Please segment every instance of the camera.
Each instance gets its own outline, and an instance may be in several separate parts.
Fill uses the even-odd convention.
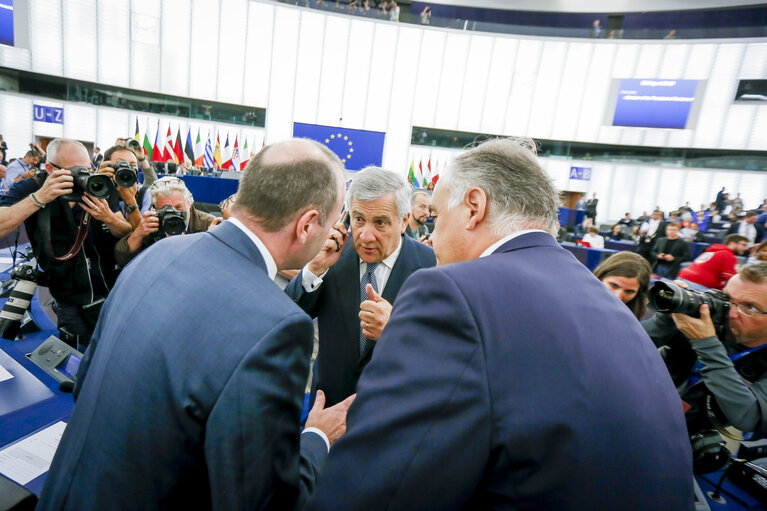
[[[137,150],[140,149],[140,145],[138,141],[134,139],[130,139],[127,143],[127,145],[129,148]]]
[[[82,202],[82,197],[85,192],[96,198],[107,199],[111,194],[113,187],[110,177],[103,174],[96,174],[83,167],[76,166],[70,169],[74,181],[73,192],[62,197],[65,201],[76,202]]]
[[[179,212],[172,206],[168,205],[156,211],[159,222],[159,229],[157,236],[161,238],[164,235],[172,236],[182,234],[186,228],[186,211]]]
[[[121,160],[114,164],[107,165],[114,170],[114,178],[116,185],[127,189],[137,183],[137,175],[136,171],[127,161]]]
[[[0,311],[0,332],[3,338],[10,340],[15,340],[19,333],[23,316],[28,310],[40,277],[39,273],[35,267],[34,260],[29,263],[23,265],[11,271],[11,278],[17,282],[12,290],[6,303]]]
[[[649,302],[652,308],[659,312],[684,314],[693,317],[700,317],[699,312],[700,306],[706,303],[709,307],[711,318],[716,327],[723,327],[727,321],[730,305],[729,297],[719,290],[696,291],[691,289],[684,289],[668,280],[664,279],[655,283],[649,292]]]

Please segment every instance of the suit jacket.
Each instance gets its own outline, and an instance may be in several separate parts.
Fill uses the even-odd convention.
[[[302,274],[295,277],[284,291],[297,302],[300,307],[319,322],[320,347],[317,360],[318,374],[318,387],[325,392],[328,404],[336,404],[355,392],[357,380],[370,359],[375,342],[368,343],[368,352],[361,355],[359,351],[360,321],[359,317],[360,291],[359,259],[351,239],[344,246],[342,255],[334,266],[329,269],[320,287],[312,293],[306,293],[302,285]],[[433,249],[404,235],[401,249],[382,294],[383,298],[393,304],[406,279],[417,269],[434,266],[436,262]]]
[[[757,222],[753,225],[756,229],[756,236],[754,242],[758,244],[764,239],[765,235],[765,231],[764,227]],[[740,228],[741,222],[733,222],[728,230],[725,235],[734,234],[738,234]]]
[[[346,435],[334,445],[308,510],[316,510],[546,509],[569,510],[693,510],[693,482],[690,444],[678,395],[655,347],[632,314],[594,276],[547,233],[529,233],[508,241],[491,255],[477,260],[419,271],[403,286],[379,345],[358,385],[358,395],[348,414]]]
[[[690,260],[690,247],[689,243],[681,238],[674,240],[664,237],[658,239],[654,245],[651,255],[652,261],[652,268],[654,272],[660,264],[668,268],[667,278],[675,278],[679,272],[682,263]],[[675,257],[673,261],[658,260],[657,256],[662,253],[669,254]]]
[[[311,491],[317,470],[328,453],[322,438],[312,432],[299,436],[299,420],[313,343],[312,321],[268,278],[265,263],[254,243],[233,224],[226,222],[210,232],[164,239],[143,252],[123,273],[106,302],[79,375],[78,400],[47,477],[38,509],[104,510],[109,509],[291,509]],[[305,457],[299,470],[299,443]]]
[[[667,225],[667,221],[661,220],[655,232],[651,235],[643,235],[641,236],[637,246],[637,253],[647,259],[650,264],[654,264],[652,257],[652,251],[654,246],[658,239],[665,237],[665,230]]]

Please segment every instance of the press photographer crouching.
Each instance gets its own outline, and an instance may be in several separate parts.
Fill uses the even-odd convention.
[[[767,348],[767,290],[767,263],[742,267],[728,282],[722,291],[712,290],[703,292],[687,290],[669,281],[657,282],[650,292],[650,305],[661,312],[677,312],[673,314],[657,314],[643,325],[660,350],[684,402],[692,407],[686,413],[694,451],[699,458],[696,462],[696,469],[701,472],[716,468],[717,463],[726,453],[717,454],[721,440],[713,432],[729,424],[744,432],[754,433],[755,438],[767,436]]]
[[[24,223],[37,261],[55,302],[60,338],[69,344],[83,350],[88,344],[102,304],[117,276],[113,253],[118,238],[130,232],[130,225],[118,210],[118,199],[113,182],[109,175],[90,173],[91,160],[88,151],[79,141],[57,138],[49,144],[45,171],[15,184],[0,203],[2,220],[0,230],[13,229]]]
[[[118,265],[122,267],[126,265],[142,251],[158,240],[166,237],[180,234],[202,232],[220,223],[222,219],[210,214],[196,210],[193,205],[194,200],[192,195],[185,185],[184,181],[175,177],[163,177],[152,184],[148,191],[151,197],[151,204],[153,209],[146,212],[133,232],[119,240],[114,249],[114,255]]]

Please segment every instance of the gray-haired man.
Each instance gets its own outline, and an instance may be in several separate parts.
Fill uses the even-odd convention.
[[[432,249],[404,235],[410,206],[411,188],[402,175],[376,167],[367,167],[358,173],[352,181],[348,194],[352,243],[346,243],[349,233],[343,224],[338,223],[321,251],[286,288],[286,292],[310,315],[319,319],[320,344],[317,367],[319,375],[318,388],[325,392],[328,404],[334,404],[354,393],[357,382],[389,317],[391,306],[405,280],[417,269],[434,266],[436,262]]]

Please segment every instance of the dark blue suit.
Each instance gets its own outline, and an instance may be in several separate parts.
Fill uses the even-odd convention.
[[[299,419],[313,342],[312,320],[283,294],[267,273],[265,263],[254,243],[233,224],[226,222],[209,232],[170,238],[156,243],[126,267],[105,304],[84,364],[88,371],[73,414],[54,459],[38,509],[104,510],[116,509],[290,509],[313,489],[317,469],[328,453],[322,439],[312,432],[299,436]],[[300,462],[299,451],[307,456]]]
[[[419,271],[404,285],[378,347],[358,386],[358,395],[349,412],[347,434],[334,446],[309,509],[316,510],[546,509],[559,510],[692,510],[693,495],[691,453],[680,400],[656,348],[627,308],[547,233],[529,233],[507,242],[492,255],[477,260]]]
[[[329,405],[337,403],[354,393],[359,376],[369,360],[375,343],[368,343],[369,350],[361,355],[359,349],[360,323],[359,315],[360,297],[360,287],[359,258],[353,246],[353,240],[349,239],[343,249],[343,253],[334,266],[329,269],[320,287],[312,293],[306,293],[302,285],[301,273],[291,281],[285,291],[304,310],[319,321],[320,346],[317,363],[319,375],[318,388],[324,391]],[[401,249],[382,294],[383,298],[393,304],[405,280],[417,269],[434,266],[436,262],[433,249],[404,235]]]

